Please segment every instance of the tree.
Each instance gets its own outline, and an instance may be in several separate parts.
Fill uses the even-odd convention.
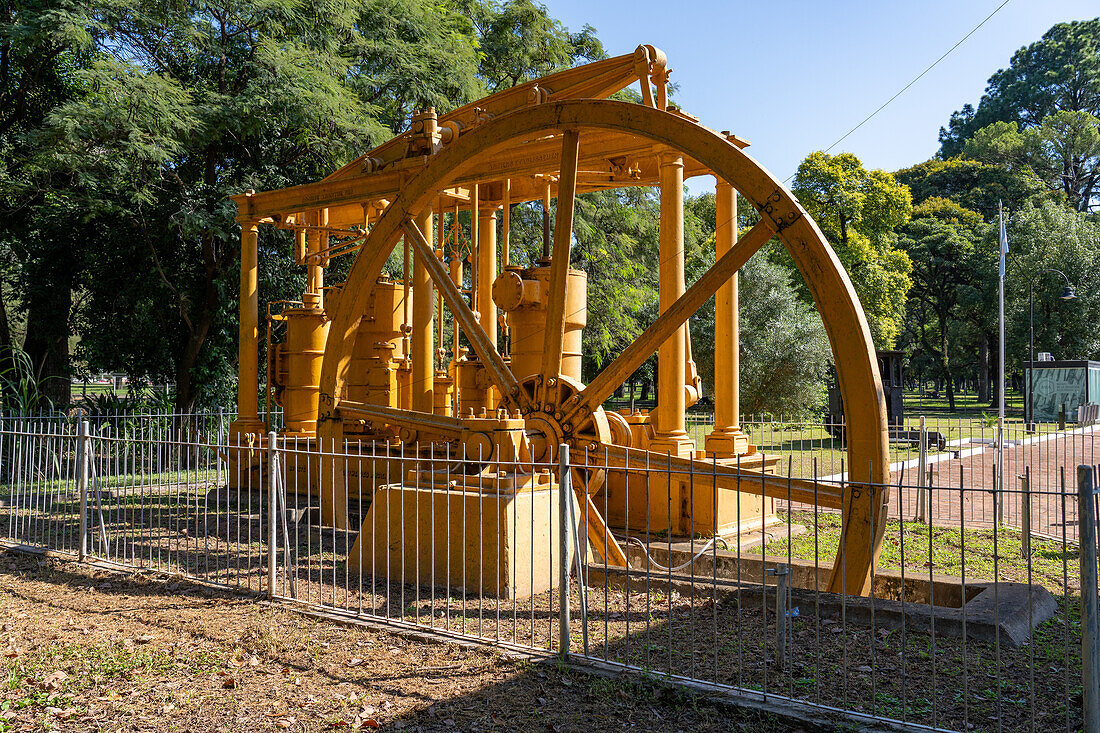
[[[1059,111],[1047,117],[1038,127],[1020,129],[1016,122],[997,122],[979,130],[963,146],[963,156],[989,164],[993,164],[1022,177],[1031,177],[1041,182],[1050,191],[1057,194],[1077,211],[1089,211],[1095,206],[1100,195],[1100,118],[1086,112],[1076,111]]]
[[[962,316],[960,304],[981,284],[975,278],[973,262],[976,256],[976,244],[989,230],[978,213],[966,209],[951,201],[933,196],[914,209],[912,220],[899,228],[899,246],[907,252],[913,264],[906,323],[916,346],[930,356],[938,368],[938,375],[944,379],[950,411],[955,411],[955,375],[953,371],[953,356],[956,350],[951,337],[958,329]]]
[[[21,347],[27,352],[33,376],[52,403],[66,404],[69,400],[69,342],[73,313],[73,288],[79,285],[80,240],[93,234],[64,192],[68,181],[63,175],[45,185],[34,179],[35,158],[42,151],[32,133],[41,126],[52,108],[79,93],[73,72],[87,64],[96,26],[80,6],[66,2],[48,3],[29,0],[9,0],[0,5],[0,250],[4,257],[1,286],[11,287],[18,295],[11,307],[0,296],[0,372],[9,373],[16,367],[12,355],[20,346],[12,321],[25,318],[27,329]]]
[[[909,190],[897,182],[892,175],[880,170],[867,171],[857,157],[849,153],[832,155],[822,152],[810,153],[798,168],[792,190],[823,231],[846,269],[866,312],[873,336],[880,349],[891,347],[901,329],[911,266],[908,256],[896,247],[894,229],[908,221],[912,206]]]
[[[177,408],[185,410],[204,398],[203,386],[232,363],[239,234],[229,196],[249,188],[272,189],[319,178],[372,145],[387,140],[412,107],[457,105],[481,94],[470,25],[452,5],[411,0],[363,0],[351,3],[243,0],[169,5],[133,0],[100,6],[104,37],[96,63],[82,78],[86,93],[54,110],[45,129],[53,150],[44,167],[74,177],[77,190],[110,250],[97,249],[89,261],[88,297],[82,346],[91,363],[151,379],[173,378],[177,386]],[[108,313],[137,313],[145,317],[120,325]],[[286,245],[264,237],[265,253]],[[263,293],[263,298],[279,299],[288,293]]]
[[[475,0],[470,5],[470,11],[478,30],[482,57],[479,72],[492,93],[576,64],[581,60],[592,61],[605,57],[604,49],[591,26],[585,25],[579,33],[571,33],[557,20],[550,15],[546,6],[527,0],[509,0],[499,3],[488,0]]]
[[[977,131],[995,122],[1016,122],[1021,128],[1038,127],[1048,117],[1060,111],[1080,111],[1095,115],[1100,114],[1100,19],[1056,24],[1039,40],[1015,52],[1008,68],[1002,69],[989,78],[985,93],[976,109],[969,104],[952,114],[948,127],[940,129],[940,157],[946,159],[959,155],[966,141]]]
[[[1006,284],[1007,359],[1014,365],[1026,360],[1028,352],[1029,296],[1033,284],[1035,297],[1035,351],[1047,351],[1062,359],[1095,359],[1100,357],[1100,335],[1095,326],[1100,318],[1100,291],[1090,285],[1100,265],[1100,224],[1081,213],[1048,202],[1038,207],[1029,206],[1010,215],[1007,225],[1011,257]],[[1066,301],[1059,299],[1065,284],[1056,274],[1039,274],[1042,269],[1059,269],[1066,274],[1077,295],[1076,300]]]
[[[957,157],[946,160],[934,158],[894,173],[895,181],[910,188],[914,207],[932,198],[947,199],[966,209],[979,213],[988,222],[996,218],[1000,201],[1011,210],[1021,208],[1025,202],[1035,202],[1044,195],[1045,186],[1030,170],[1014,171],[1000,165],[967,158]]]
[[[739,322],[740,332],[740,401],[743,414],[785,413],[803,415],[821,410],[826,400],[825,382],[832,355],[829,342],[819,315],[799,297],[790,273],[761,252],[752,257],[741,273]]]

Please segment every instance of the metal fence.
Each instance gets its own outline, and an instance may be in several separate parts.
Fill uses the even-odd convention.
[[[995,489],[993,469],[968,470],[961,456],[929,461],[951,451],[924,450],[924,467],[939,466],[928,483],[904,463],[921,460],[919,447],[898,446],[886,520],[881,547],[869,596],[826,592],[841,533],[841,514],[789,498],[715,492],[712,476],[654,462],[598,477],[599,456],[559,453],[553,461],[469,461],[446,443],[417,449],[367,441],[325,446],[314,440],[275,437],[235,445],[213,416],[205,422],[151,418],[123,431],[116,422],[11,418],[0,421],[0,534],[8,544],[171,573],[334,613],[547,654],[788,706],[953,730],[1080,731],[1098,697],[1083,675],[1099,672],[1096,641],[1096,511],[1066,460],[1092,464],[1090,433],[1068,433],[1059,438],[1077,446],[1023,452],[1012,470],[1032,479]],[[823,491],[846,480],[842,464],[826,459],[837,447],[806,424],[801,437],[782,437],[775,470],[782,475],[815,477]],[[765,432],[795,436],[794,423],[747,423],[755,444],[767,447]],[[1024,533],[1013,523],[1029,506],[1033,525],[1048,511],[1047,531]],[[919,493],[926,494],[926,521],[914,521]],[[617,546],[629,563],[615,563]]]
[[[1011,526],[1030,536],[1078,542],[1077,502],[1061,502],[1062,489],[1067,479],[1072,493],[1077,465],[1100,463],[1100,425],[1083,426],[1037,423],[1031,431],[1019,420],[1007,422],[1004,432],[1004,491],[998,491],[997,426],[988,418],[947,417],[907,418],[905,427],[891,429],[891,483],[900,490],[901,500],[891,505],[891,517],[954,525],[962,519],[971,527]],[[846,479],[844,425],[802,418],[763,419],[751,416],[742,421],[742,429],[761,452],[781,457],[776,470],[797,478],[837,481]],[[714,423],[712,415],[692,414],[688,416],[688,431],[701,444]],[[946,494],[932,489],[965,488],[964,500],[937,501]]]

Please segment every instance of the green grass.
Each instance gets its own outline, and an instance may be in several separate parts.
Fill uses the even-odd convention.
[[[141,487],[174,487],[182,484],[207,483],[216,481],[218,473],[216,469],[190,469],[185,470],[138,473],[121,473],[96,478],[95,486],[102,490],[125,488],[141,491]],[[31,490],[34,494],[52,494],[76,491],[77,483],[75,479],[43,481],[37,477]],[[21,490],[18,484],[0,483],[0,498],[10,498],[19,494]]]
[[[188,655],[175,655],[166,650],[149,648],[131,643],[107,643],[91,645],[45,645],[8,663],[4,672],[5,699],[0,704],[0,710],[16,711],[30,709],[48,712],[52,708],[84,712],[73,697],[80,693],[119,680],[129,680],[138,675],[168,676],[178,672],[192,674],[214,670],[224,665],[224,661],[204,651]],[[0,733],[11,729],[9,724],[0,720]],[[47,729],[56,723],[48,717],[43,724]],[[57,672],[65,675],[59,680]]]
[[[1023,558],[1021,552],[1021,533],[1010,529],[960,529],[889,520],[885,531],[879,563],[880,569],[925,575],[932,573],[966,578],[972,580],[1027,582],[1030,570],[1032,583],[1043,585],[1056,595],[1063,595],[1065,585],[1077,591],[1078,552],[1073,548],[1063,547],[1061,543],[1033,538],[1030,561]],[[754,549],[754,553],[805,560],[820,560],[830,564],[836,556],[841,531],[841,516],[834,513],[820,513],[815,517],[812,511],[790,512],[789,521],[806,526],[809,531],[788,541],[784,537]]]

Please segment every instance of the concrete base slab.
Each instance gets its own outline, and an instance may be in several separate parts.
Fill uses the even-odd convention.
[[[604,578],[620,586],[651,590],[664,584],[682,593],[708,589],[715,583],[719,593],[738,593],[743,603],[763,602],[774,603],[774,591],[766,591],[776,580],[768,571],[781,564],[788,565],[792,607],[799,607],[801,617],[817,612],[826,617],[838,617],[842,612],[848,623],[871,625],[872,616],[878,628],[900,628],[903,622],[910,631],[929,631],[934,627],[936,633],[991,642],[999,638],[1001,642],[1016,647],[1027,643],[1034,628],[1051,619],[1057,611],[1057,602],[1047,589],[1022,583],[966,580],[950,576],[879,571],[875,574],[872,597],[825,593],[832,565],[768,556],[746,556],[725,550],[704,553],[686,568],[674,574],[642,574],[646,559],[641,547],[630,543],[630,569],[594,565],[590,570],[589,583],[602,585]],[[651,558],[665,567],[677,567],[691,560],[690,548],[664,543],[650,543],[647,549]]]

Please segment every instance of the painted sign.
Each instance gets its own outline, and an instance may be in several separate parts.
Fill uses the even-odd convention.
[[[1071,367],[1069,368],[1038,368],[1034,370],[1032,379],[1025,380],[1025,388],[1033,379],[1034,397],[1034,417],[1040,421],[1054,421],[1058,419],[1060,408],[1064,403],[1067,416],[1071,421],[1075,421],[1078,406],[1086,402],[1086,367]]]

